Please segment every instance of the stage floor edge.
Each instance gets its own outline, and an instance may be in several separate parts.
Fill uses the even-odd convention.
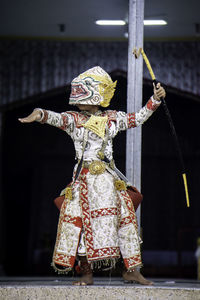
[[[38,299],[45,300],[70,300],[74,299],[79,300],[107,300],[105,299],[114,300],[162,300],[166,299],[179,300],[200,300],[200,281],[180,279],[151,279],[155,284],[152,286],[142,286],[138,284],[134,284],[124,283],[121,278],[97,277],[94,278],[94,285],[90,286],[84,286],[80,287],[71,285],[73,281],[78,280],[78,278],[63,277],[58,276],[56,277],[0,277],[0,300],[34,300]]]

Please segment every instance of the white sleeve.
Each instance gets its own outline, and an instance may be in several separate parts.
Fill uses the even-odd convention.
[[[161,102],[161,101],[154,100],[153,95],[144,107],[140,109],[140,111],[135,114],[135,122],[136,126],[140,126],[141,125],[146,121],[148,120],[148,119],[159,106],[160,106]]]
[[[37,121],[43,124],[45,123],[56,127],[65,131],[69,133],[73,131],[74,124],[74,120],[73,115],[67,112],[59,113],[54,112],[49,110],[45,110],[43,109],[37,108],[37,110],[40,110],[41,114],[42,115],[40,120]]]

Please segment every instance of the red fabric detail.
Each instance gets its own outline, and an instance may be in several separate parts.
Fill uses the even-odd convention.
[[[128,113],[127,116],[128,128],[132,128],[136,127],[135,118],[135,113]]]
[[[85,168],[83,168],[81,172],[81,174],[85,174],[86,175],[89,171],[89,169]]]
[[[68,118],[65,114],[64,116],[64,113],[61,113],[61,115],[63,122],[63,126],[59,127],[61,128],[59,129],[66,130],[67,127],[69,123],[68,122]]]
[[[141,255],[139,254],[137,254],[129,258],[124,258],[124,263],[127,270],[132,269],[137,266],[140,265],[141,265],[142,261],[141,260]]]
[[[129,196],[129,195],[126,191],[122,191],[121,194],[122,194],[126,204],[129,211],[129,217],[132,223],[135,225],[136,229],[138,228],[136,217],[136,216],[132,200],[131,199]],[[124,221],[125,223],[125,220]]]
[[[106,116],[105,115],[108,117],[108,121],[116,121],[116,117],[117,111],[113,110],[108,110],[104,112],[103,112],[102,116]]]
[[[80,228],[80,232],[81,234],[82,224],[82,219],[79,217],[75,217],[73,218],[67,215],[65,215],[65,211],[67,203],[67,200],[65,199],[61,207],[58,228],[56,243],[55,249],[56,249],[57,247],[58,241],[59,243],[61,233],[62,233],[61,229],[63,222],[65,222],[73,224],[77,227]],[[69,256],[65,254],[63,254],[57,253],[54,249],[53,259],[54,263],[59,265],[71,268],[74,266],[76,256]]]
[[[93,250],[93,239],[91,223],[90,218],[90,210],[88,200],[88,190],[86,178],[86,171],[88,171],[87,169],[83,169],[81,172],[80,193],[80,197],[82,209],[82,218],[85,234],[85,240],[87,249],[88,259],[92,257],[94,251]]]
[[[102,208],[104,209],[99,209],[91,211],[91,218],[96,218],[104,216],[117,215],[117,208]]]
[[[86,115],[80,112],[72,112],[68,111],[65,113],[72,115],[74,119],[76,127],[79,128],[83,126],[83,124],[85,124],[90,117],[89,115]],[[116,115],[117,111],[113,111],[112,110],[108,111],[102,112],[101,116],[103,117],[106,116],[108,117],[108,124],[110,128],[111,122],[112,121],[116,121]],[[68,124],[67,116],[64,115],[64,113],[62,113],[63,125],[61,128],[61,129],[65,130]]]
[[[125,218],[121,221],[120,226],[124,226],[128,224],[133,223],[136,229],[137,230],[138,230],[137,219],[136,221],[136,216],[133,204],[131,200],[131,199],[126,191],[122,191],[121,194],[122,194],[126,204],[129,211],[129,216]],[[132,257],[126,258],[124,258],[124,263],[126,267],[128,270],[133,268],[138,265],[141,265],[142,263],[141,256],[142,255],[138,254]]]
[[[135,212],[142,201],[143,199],[143,195],[135,188],[137,187],[132,186],[128,186],[127,190],[127,194],[128,193],[130,198],[131,198],[132,203],[133,201],[133,205],[135,210]]]
[[[75,256],[67,256],[63,254],[56,254],[56,256],[54,256],[54,263],[62,266],[72,268],[74,266],[75,260]]]
[[[147,103],[146,105],[149,110],[154,111],[158,108],[160,104],[157,104],[152,101],[152,99],[150,99]]]
[[[42,124],[46,123],[46,122],[48,118],[48,112],[44,109],[42,109],[42,110],[44,114],[43,119],[41,121]]]
[[[68,215],[64,215],[63,220],[65,222],[70,223],[76,226],[77,227],[82,228],[82,219],[79,217],[72,217]]]
[[[114,258],[119,258],[120,256],[120,251],[119,247],[107,247],[109,248],[93,249],[93,254],[94,255],[90,256],[90,261],[93,261],[101,259],[103,260],[104,259],[113,257]]]
[[[116,117],[117,111],[107,110],[109,111],[105,111],[102,115],[103,116],[107,116],[108,118],[108,126],[110,129],[112,122],[116,122]]]
[[[123,218],[120,223],[120,227],[126,226],[128,224],[132,223],[131,217],[129,216],[124,218]]]
[[[82,127],[85,122],[86,124],[86,121],[91,117],[86,115],[85,115],[79,112],[67,112],[67,113],[72,115],[74,119],[76,127],[78,128]]]

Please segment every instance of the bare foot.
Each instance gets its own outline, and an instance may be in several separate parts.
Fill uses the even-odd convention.
[[[82,277],[79,281],[73,282],[73,285],[80,286],[93,285],[93,276],[92,274],[88,274],[83,276]]]
[[[153,285],[154,283],[152,281],[146,280],[140,272],[136,270],[131,271],[133,272],[129,272],[125,271],[122,275],[124,280],[129,282],[130,283],[134,282],[138,283],[142,285]]]

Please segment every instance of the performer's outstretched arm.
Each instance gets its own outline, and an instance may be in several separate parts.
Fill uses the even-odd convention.
[[[19,121],[23,123],[30,123],[35,121],[39,121],[42,117],[42,113],[41,113],[40,109],[35,109],[37,110],[34,110],[31,114],[24,118],[18,118]]]
[[[160,105],[161,103],[160,99],[163,98],[165,98],[166,94],[165,89],[158,83],[156,87],[153,83],[154,90],[154,94],[146,104],[145,106],[141,108],[138,112],[134,113],[128,113],[128,128],[131,128],[142,125],[144,122],[148,120],[148,119],[153,113]]]
[[[66,112],[61,113],[57,113],[52,111],[39,108],[36,108],[31,114],[24,118],[19,118],[18,120],[23,123],[30,123],[35,121],[39,122],[43,124],[44,123],[54,126],[63,130],[67,131],[71,130],[70,125],[72,125],[74,121],[73,115]]]

